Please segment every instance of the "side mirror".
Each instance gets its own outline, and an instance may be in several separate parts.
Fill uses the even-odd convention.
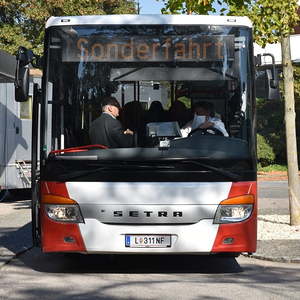
[[[18,102],[23,102],[27,101],[29,92],[29,64],[33,62],[34,61],[38,61],[39,59],[34,54],[31,50],[29,50],[24,47],[19,47],[18,52],[16,56],[17,61],[15,75],[15,100]]]
[[[255,60],[257,66],[256,71],[255,85],[256,91],[256,97],[271,100],[279,100],[280,98],[279,86],[278,71],[275,67],[275,60],[273,55],[271,54],[263,54],[263,56],[270,56],[272,59],[272,64],[270,65],[262,65],[261,56],[262,55],[258,55]]]
[[[266,69],[257,70],[256,73],[255,88],[256,86],[256,97],[271,100],[279,100],[280,98],[278,74],[277,70],[275,70],[274,74],[271,69],[266,68]]]

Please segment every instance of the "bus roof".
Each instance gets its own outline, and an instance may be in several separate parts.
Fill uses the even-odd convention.
[[[252,24],[248,17],[225,16],[205,15],[135,15],[127,15],[97,15],[75,16],[53,17],[49,18],[46,24],[46,29],[53,26],[76,25],[162,25],[166,24],[175,25],[220,25],[241,26],[252,27]]]

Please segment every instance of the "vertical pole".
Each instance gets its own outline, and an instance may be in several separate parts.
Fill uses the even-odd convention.
[[[140,14],[140,7],[141,9],[140,4],[139,0],[137,2],[137,14]]]
[[[289,194],[290,216],[290,225],[300,225],[300,182],[298,173],[299,171],[297,153],[296,130],[295,123],[296,119],[294,93],[293,68],[291,60],[290,43],[290,37],[288,36],[286,37],[282,37],[281,45],[282,47],[282,59],[284,82],[285,108],[285,116],[286,138],[287,151],[288,171],[288,188]]]
[[[172,81],[171,84],[171,106],[175,100],[175,89],[174,91],[175,87],[174,81]]]
[[[125,88],[123,83],[122,82],[121,89],[121,95],[122,107],[124,107],[125,103]]]
[[[64,127],[64,107],[63,103],[60,107],[60,149],[64,149],[65,148],[65,144]]]
[[[32,217],[32,231],[33,245],[38,247],[39,241],[39,226],[38,219],[39,221],[38,210],[38,199],[39,201],[38,194],[38,182],[37,178],[38,164],[38,150],[39,128],[39,109],[40,97],[39,86],[35,82],[33,91],[32,108],[32,133],[31,138],[32,136],[31,147],[32,151],[31,156],[31,180],[32,202],[32,209],[31,213]]]

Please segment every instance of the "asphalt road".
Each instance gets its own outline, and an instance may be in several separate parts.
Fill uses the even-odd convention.
[[[33,299],[120,299],[128,300],[145,299],[237,299],[247,296],[256,299],[300,299],[300,264],[292,264],[269,262],[241,256],[236,259],[230,258],[191,256],[123,256],[86,255],[43,254],[38,248],[31,248],[2,266],[0,261],[0,300]],[[12,254],[31,246],[30,201],[18,201],[11,203],[0,203],[0,257],[6,251]],[[283,213],[288,210],[287,189],[287,182],[259,182],[259,211],[265,213],[274,212]]]
[[[287,181],[262,181],[258,183],[258,208],[260,214],[289,214],[288,188]]]
[[[237,259],[191,256],[120,256],[114,260],[107,256],[95,255],[86,256],[82,255],[43,254],[37,249],[32,249],[2,268],[0,272],[0,300],[30,299],[120,299],[124,300],[151,299],[240,299],[250,295],[251,299],[300,299],[299,283],[300,279],[300,264],[292,264],[274,263],[242,257]]]

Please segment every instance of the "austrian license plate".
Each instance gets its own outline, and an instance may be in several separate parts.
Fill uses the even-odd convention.
[[[162,248],[171,247],[171,235],[125,235],[125,245],[126,247],[137,248]]]

